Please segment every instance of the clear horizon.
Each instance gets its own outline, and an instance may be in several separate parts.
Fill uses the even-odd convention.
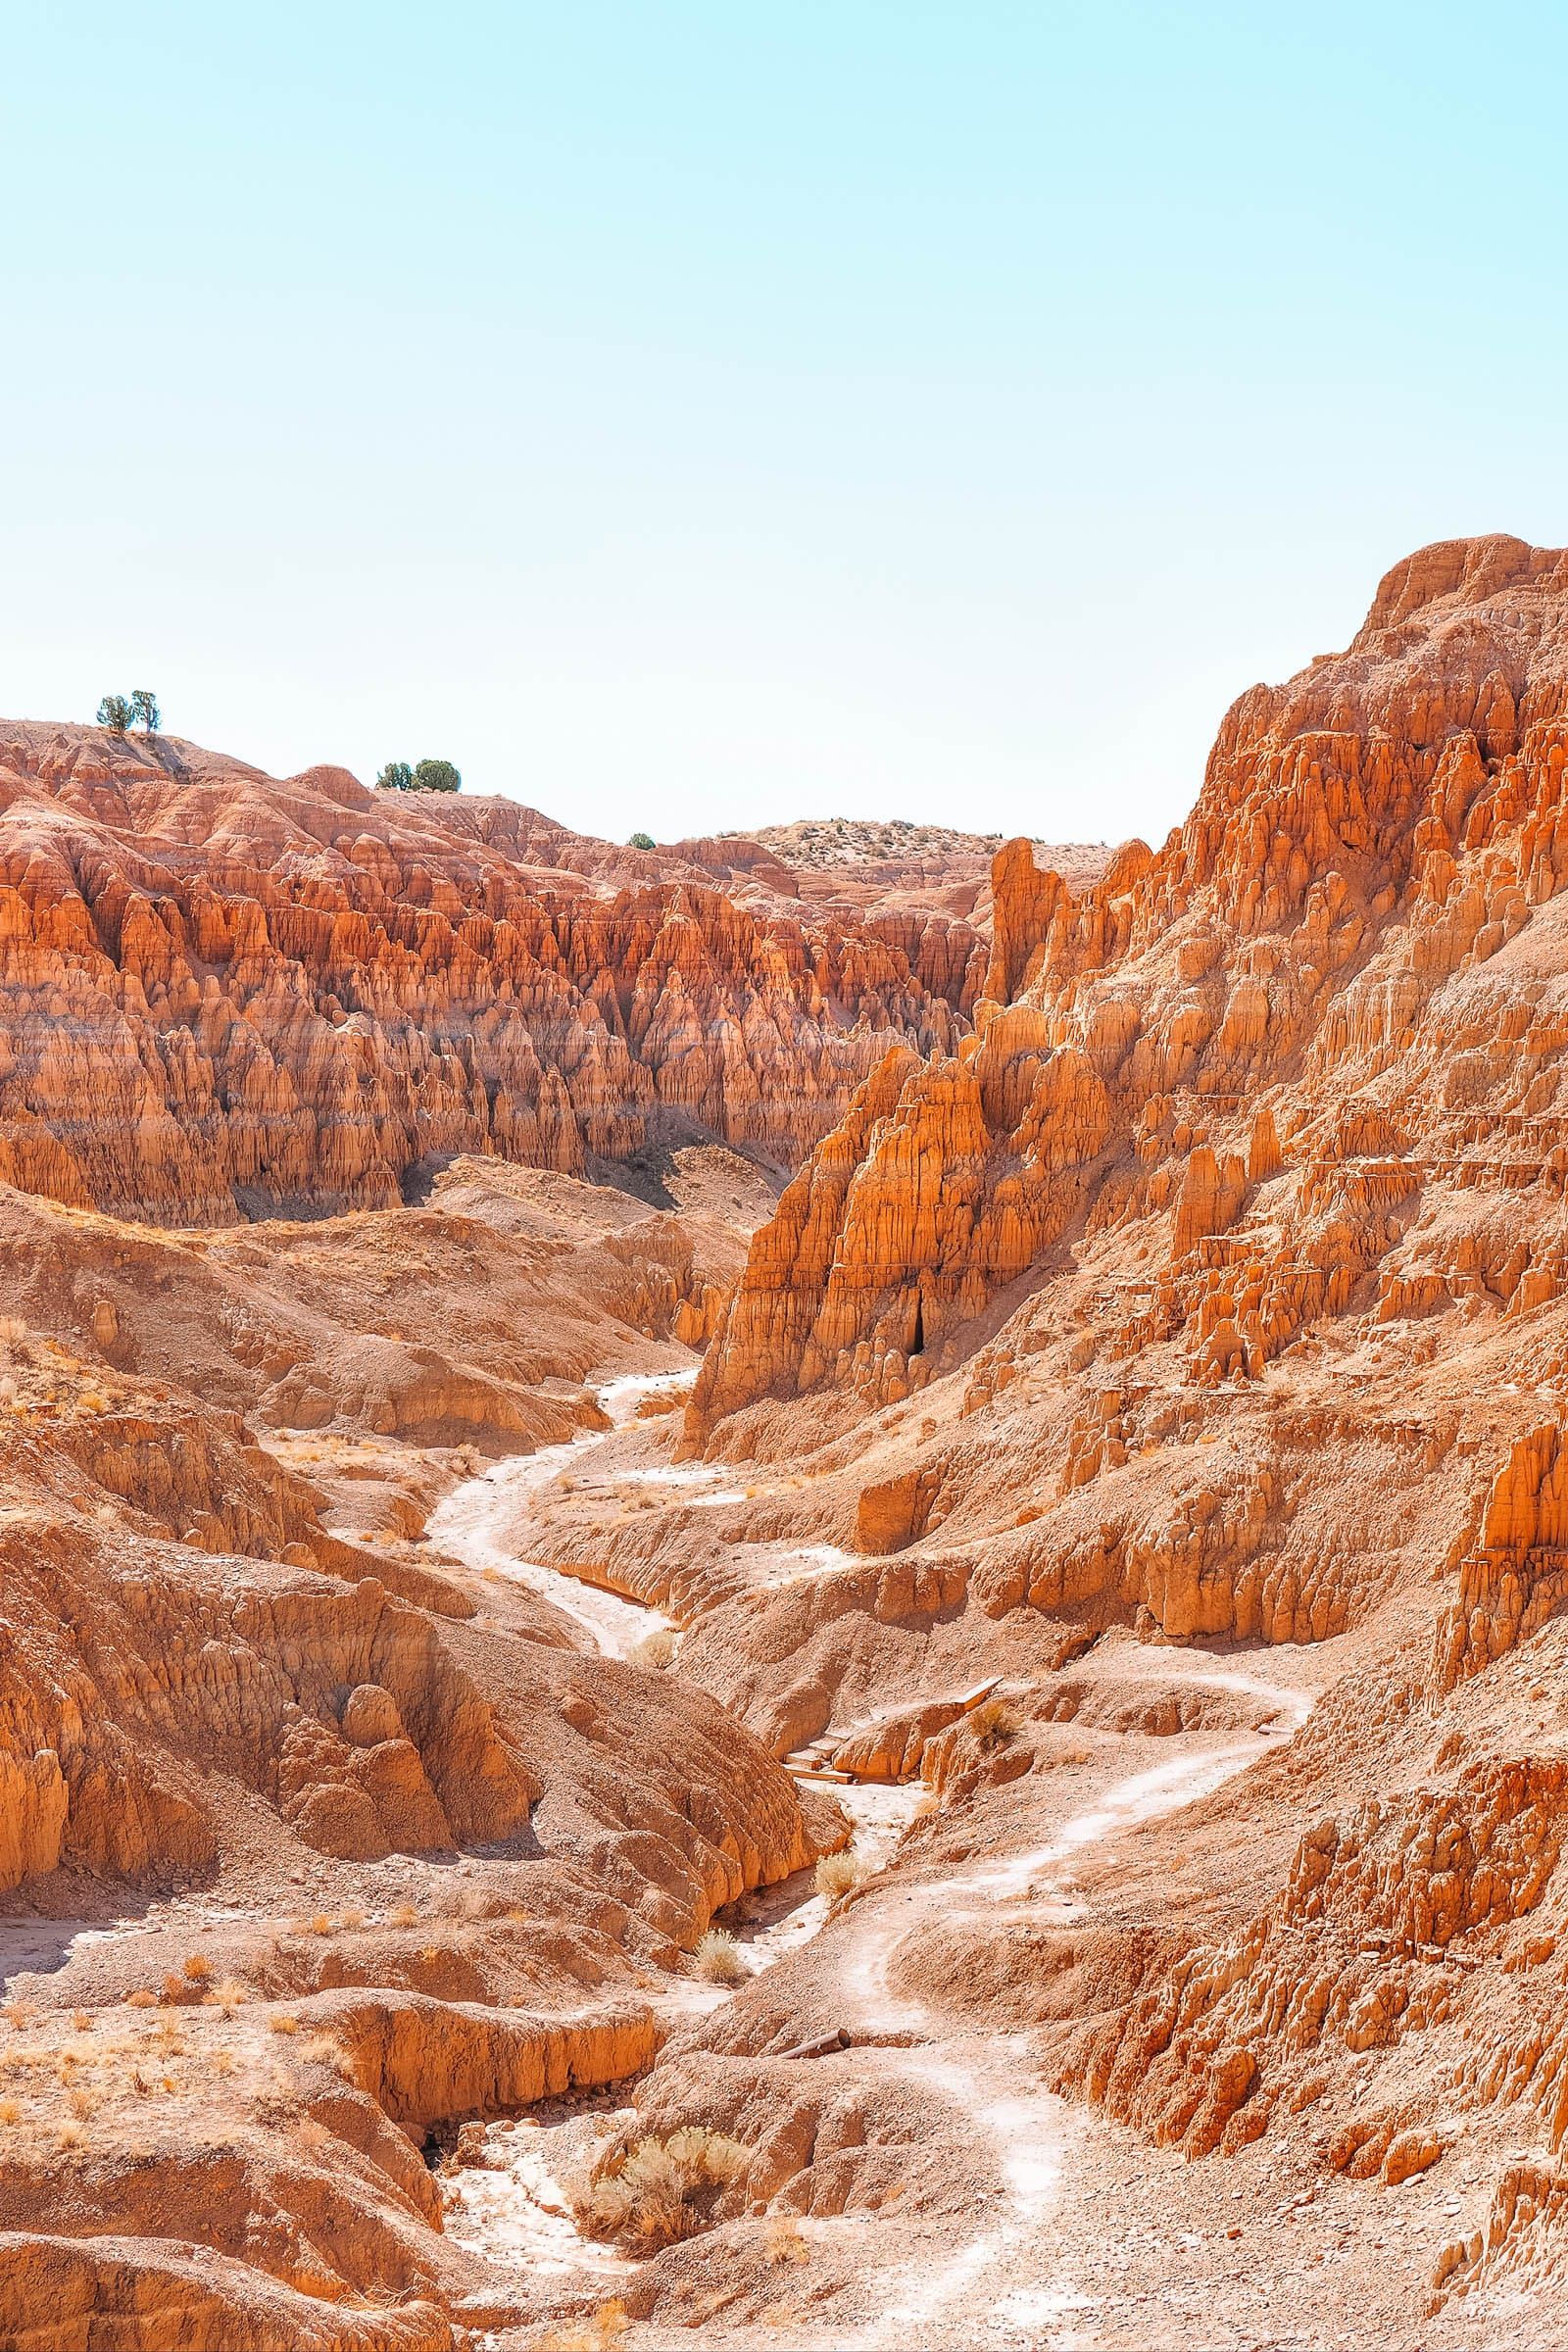
[[[10,364],[0,401],[11,493],[0,616],[0,710],[87,722],[102,693],[153,686],[171,730],[273,770],[449,756],[472,792],[508,792],[587,832],[666,838],[841,813],[1067,840],[1162,836],[1192,805],[1214,729],[1235,694],[1349,641],[1387,567],[1424,542],[1501,529],[1548,546],[1568,542],[1558,107],[1568,18],[1506,0],[1477,28],[1456,7],[1330,6],[1298,23],[1248,8],[802,5],[777,18],[707,5],[535,7],[271,9],[265,18],[89,3],[8,28]]]

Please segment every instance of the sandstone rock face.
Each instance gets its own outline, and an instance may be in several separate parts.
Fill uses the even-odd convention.
[[[15,2352],[92,2352],[101,2343],[120,2342],[142,2352],[451,2352],[455,2341],[449,2321],[433,2304],[423,2302],[374,2314],[344,2309],[269,2279],[248,2265],[176,2240],[120,2239],[110,2235],[79,2239],[10,2231],[0,2237],[0,2330]]]
[[[954,1365],[980,1314],[1068,1230],[1103,1231],[1169,1216],[1169,1270],[1128,1320],[1127,1352],[1175,1338],[1196,1383],[1250,1377],[1371,1277],[1396,1317],[1454,1288],[1400,1246],[1431,1188],[1557,1186],[1568,1142],[1560,1086],[1561,898],[1568,881],[1568,555],[1498,538],[1430,549],[1390,573],[1354,645],[1279,688],[1253,687],[1226,716],[1194,813],[1156,854],[1132,844],[1080,895],[1035,866],[1023,843],[998,853],[993,955],[974,1036],[928,1060],[894,1054],[878,1067],[761,1230],[691,1408],[694,1440],[755,1400],[831,1386],[884,1403]],[[1551,1250],[1526,1243],[1484,1273],[1523,1304],[1556,1295],[1562,1276]]]
[[[744,910],[678,856],[610,851],[511,803],[372,794],[329,767],[281,782],[168,739],[147,749],[81,727],[0,729],[0,1182],[162,1223],[219,1224],[251,1214],[390,1205],[462,1152],[580,1174],[592,1159],[625,1161],[664,1129],[698,1127],[788,1167],[838,1118],[854,1087],[895,1041],[950,1048],[961,1031],[978,947],[969,927],[913,908],[882,935],[854,912]]]

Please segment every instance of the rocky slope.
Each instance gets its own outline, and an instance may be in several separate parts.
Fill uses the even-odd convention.
[[[590,1543],[567,1503],[559,1556],[586,1556],[692,1619],[684,1665],[781,1748],[904,1772],[917,1758],[962,1820],[953,1852],[1010,1836],[1048,1799],[1029,1794],[1053,1749],[1035,1726],[1074,1719],[1086,1704],[1078,1659],[1116,1632],[1225,1654],[1290,1644],[1324,1690],[1288,1753],[1196,1809],[1187,1843],[1203,1857],[1174,1905],[1158,1866],[1128,1862],[1117,1923],[1057,1921],[989,1957],[990,1926],[904,1954],[906,1982],[993,1982],[996,2014],[1034,2019],[1049,2082],[1187,2153],[1236,2156],[1264,2139],[1271,2163],[1401,2185],[1447,2164],[1470,2197],[1493,2197],[1409,2284],[1408,2323],[1485,2314],[1559,2276],[1557,1876],[1568,1767],[1559,1625],[1568,1285],[1562,1255],[1568,937],[1568,555],[1502,538],[1424,550],[1394,569],[1348,652],[1251,690],[1227,714],[1191,818],[1158,850],[1119,851],[1102,879],[1081,893],[1013,845],[997,858],[993,954],[973,1031],[950,1055],[893,1049],[754,1237],[743,1279],[710,1346],[687,1416],[686,1448],[747,1484],[747,1499],[681,1537],[675,1522],[601,1526]],[[1009,1748],[1006,1832],[953,1729],[953,1695],[989,1667],[1017,1690],[1031,1752]],[[824,1567],[761,1580],[745,1546],[825,1544]]]
[[[550,1173],[457,1161],[421,1209],[169,1234],[0,1189],[0,1462],[5,1602],[0,1641],[0,1958],[12,1998],[0,2023],[0,2342],[34,2345],[451,2347],[451,2312],[494,2285],[441,2231],[441,2189],[423,2161],[469,2118],[645,2068],[664,2027],[649,1997],[722,1904],[803,1867],[843,1829],[700,1690],[576,1650],[567,1620],[517,1584],[440,1554],[424,1532],[431,1503],[489,1457],[563,1443],[609,1426],[583,1377],[685,1358],[675,1334],[701,1337],[761,1195],[748,1164],[712,1147],[676,1152],[666,1173],[684,1214]]]

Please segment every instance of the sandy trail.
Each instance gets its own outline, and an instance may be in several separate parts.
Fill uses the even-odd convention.
[[[1073,1880],[1073,1863],[1136,1826],[1195,1803],[1299,1729],[1313,1704],[1308,1692],[1220,1664],[1208,1652],[1187,1653],[1206,1681],[1272,1701],[1276,1713],[1260,1731],[1191,1748],[1118,1781],[1041,1844],[957,1873],[872,1887],[834,1920],[833,1946],[849,2010],[864,2033],[910,2036],[909,2047],[883,2046],[878,2059],[921,2082],[993,2141],[1006,2207],[943,2262],[913,2273],[903,2263],[889,2272],[889,2298],[878,2320],[842,2339],[868,2352],[919,2342],[1002,2342],[1060,2328],[1086,2305],[1062,2263],[1042,2278],[1044,2227],[1059,2199],[1064,2149],[1083,2119],[1054,2093],[1030,2086],[1038,2065],[1027,2035],[991,2033],[895,1989],[900,1947],[926,1926],[974,1918],[1082,1920],[1088,1908]],[[452,2234],[488,2258],[556,2284],[603,2282],[638,2267],[577,2235],[562,2183],[583,2150],[585,2118],[568,2110],[493,2127],[486,2149],[492,2169],[460,2173]],[[502,1533],[516,1526],[519,1500],[606,1441],[606,1432],[498,1465],[456,1490],[432,1518],[431,1535],[474,1570],[492,1570],[527,1585],[568,1618],[586,1646],[622,1657],[663,1615],[508,1551]],[[750,1898],[738,1934],[755,1975],[799,1952],[830,1924],[830,1906],[807,1872]],[[834,1790],[857,1823],[857,1847],[873,1874],[890,1863],[920,1800],[918,1788],[863,1784]],[[690,1385],[692,1371],[612,1380],[597,1393],[615,1429],[632,1419],[644,1395]],[[728,1996],[695,1982],[674,1984],[658,2005],[691,2016]],[[835,1546],[798,1549],[807,1577],[845,1563]],[[676,1485],[696,1482],[657,1470],[636,1475]]]
[[[576,1466],[634,1417],[644,1396],[690,1388],[696,1376],[696,1367],[651,1375],[623,1375],[600,1386],[598,1402],[612,1422],[611,1431],[585,1434],[567,1443],[505,1460],[455,1489],[430,1516],[429,1533],[433,1542],[477,1574],[494,1573],[526,1587],[553,1605],[569,1621],[583,1646],[623,1658],[649,1631],[672,1624],[662,1612],[612,1593],[551,1566],[518,1558],[506,1539],[516,1523],[523,1498],[543,1488],[569,1464]]]
[[[1305,1692],[1215,1667],[1207,1679],[1276,1700],[1277,1718],[1260,1732],[1180,1754],[1113,1785],[1091,1806],[1068,1819],[1046,1843],[969,1870],[864,1896],[843,1916],[838,1945],[844,1987],[862,2029],[920,2036],[909,2050],[887,2053],[890,2062],[954,2104],[992,2139],[1009,2201],[1004,2215],[892,2303],[872,2327],[845,2340],[866,2348],[907,2344],[911,2329],[934,2328],[963,2298],[963,2334],[948,2341],[999,2341],[1065,2321],[1085,2303],[1062,2263],[1054,2277],[1042,2279],[1042,2226],[1057,2202],[1064,2149],[1082,2120],[1056,2093],[1027,2087],[1038,2066],[1028,2036],[1001,2034],[955,2022],[927,2002],[898,1992],[891,1982],[900,1948],[922,1928],[1010,1911],[1014,1918],[1082,1919],[1087,1909],[1070,1877],[1072,1861],[1139,1824],[1194,1804],[1299,1728],[1313,1703]]]

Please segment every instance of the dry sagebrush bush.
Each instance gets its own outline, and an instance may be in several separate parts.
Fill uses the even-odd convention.
[[[586,2186],[573,2201],[579,2228],[586,2236],[615,2243],[633,2254],[652,2254],[712,2227],[716,2208],[726,2189],[739,2180],[750,2161],[750,2151],[736,2141],[704,2126],[681,2127],[664,2138],[647,2137],[628,2148],[614,2148],[601,2159]]]
[[[815,1866],[814,1882],[817,1892],[833,1903],[841,1899],[859,1882],[861,1874],[860,1862],[851,1846],[837,1852],[821,1856]]]
[[[643,1635],[627,1652],[627,1663],[646,1670],[663,1670],[671,1664],[676,1653],[678,1637],[674,1628],[661,1625]]]
[[[710,1928],[699,1939],[693,1955],[696,1973],[707,1982],[725,1984],[740,1983],[752,1973],[733,1935],[722,1928]]]

